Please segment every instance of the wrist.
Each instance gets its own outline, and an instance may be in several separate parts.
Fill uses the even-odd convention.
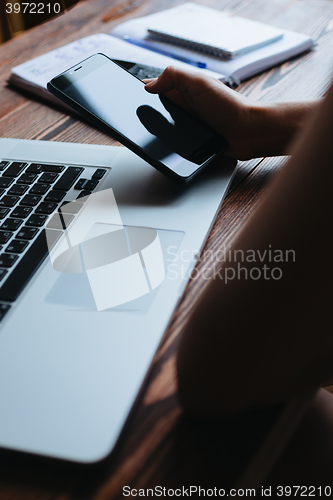
[[[317,106],[318,102],[301,103],[268,103],[270,104],[255,103],[250,106],[252,149],[252,157],[285,155],[290,153],[290,146],[297,134],[303,130],[314,110]]]

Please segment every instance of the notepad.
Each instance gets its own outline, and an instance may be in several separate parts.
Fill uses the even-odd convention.
[[[171,9],[155,15],[152,19],[147,31],[151,35],[164,41],[223,58],[229,59],[277,41],[283,37],[283,31],[269,25],[240,17],[193,3],[186,3],[177,8],[177,15]]]
[[[64,104],[47,91],[46,83],[58,74],[86,58],[98,52],[103,53],[114,59],[119,59],[163,69],[170,65],[199,72],[207,76],[211,76],[231,85],[235,84],[260,72],[309,50],[313,47],[314,42],[309,36],[287,30],[282,30],[284,36],[275,42],[262,46],[258,49],[243,53],[231,59],[223,59],[213,55],[174,45],[146,35],[148,27],[154,25],[160,16],[167,16],[175,20],[181,18],[180,14],[189,3],[177,6],[165,11],[126,21],[113,28],[109,35],[102,33],[92,35],[76,41],[12,68],[9,83],[13,85],[63,107]]]

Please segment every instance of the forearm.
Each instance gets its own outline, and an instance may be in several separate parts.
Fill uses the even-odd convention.
[[[245,255],[249,252],[266,256],[264,260],[241,260],[242,273],[237,275],[238,264],[235,256],[223,266],[235,271],[234,278],[227,282],[218,276],[209,283],[182,335],[178,357],[179,394],[184,407],[190,412],[204,415],[238,411],[252,405],[260,405],[284,400],[321,383],[333,372],[332,308],[331,303],[333,272],[331,256],[331,244],[333,223],[331,201],[333,174],[332,160],[333,156],[333,85],[324,102],[303,134],[296,142],[292,157],[276,177],[263,202],[240,234],[235,245],[228,254],[234,256],[236,249]],[[261,267],[265,264],[270,269],[277,267],[283,272],[280,279],[265,278],[262,272],[259,280],[256,272],[253,279],[245,277],[255,267]],[[269,250],[282,252],[282,260],[271,260]],[[302,111],[294,109],[295,123],[299,123]],[[288,250],[294,255],[290,260],[285,257]],[[278,130],[278,120],[273,121],[273,126]]]
[[[249,148],[251,157],[272,156],[286,155],[291,153],[291,146],[297,134],[301,132],[307,124],[313,113],[319,104],[319,100],[309,102],[281,103],[264,104],[260,103],[255,103],[251,106],[250,121],[248,128],[249,132]]]

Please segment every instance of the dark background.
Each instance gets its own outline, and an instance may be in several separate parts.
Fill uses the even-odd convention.
[[[81,0],[0,0],[0,43],[5,41],[11,38],[17,34],[40,24],[54,17],[61,15],[62,13],[76,5]],[[51,4],[51,8],[47,7],[44,8],[44,13],[29,13],[30,8],[27,8],[27,12],[23,14],[23,7],[20,13],[16,14],[17,13],[7,14],[6,11],[6,4],[9,3],[22,5],[22,1],[30,4],[34,3],[38,6],[42,4],[46,5]],[[55,3],[59,3],[61,7],[60,13],[55,15],[53,7]],[[48,13],[50,9],[52,13]]]

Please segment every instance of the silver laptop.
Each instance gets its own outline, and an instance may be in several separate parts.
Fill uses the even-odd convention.
[[[84,463],[98,462],[110,454],[117,441],[155,353],[188,281],[235,171],[235,160],[221,159],[188,186],[179,187],[125,148],[9,139],[0,139],[0,320],[0,448]]]

